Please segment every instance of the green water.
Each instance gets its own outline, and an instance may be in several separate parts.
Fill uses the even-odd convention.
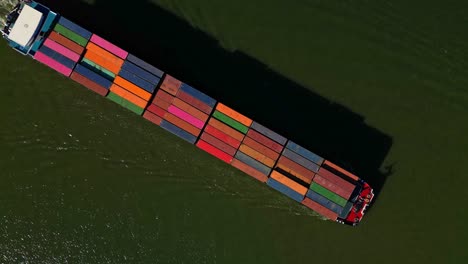
[[[223,102],[325,156],[345,159],[360,172],[369,167],[393,165],[393,172],[385,181],[374,205],[358,228],[352,228],[321,220],[303,207],[112,102],[96,95],[38,63],[13,51],[4,43],[0,43],[0,263],[307,263],[465,263],[468,259],[467,200],[468,171],[466,167],[468,143],[468,67],[467,3],[463,1],[296,1],[213,1],[203,0],[153,1],[135,0],[132,7],[109,0],[81,1],[70,0],[65,3],[43,2],[84,26],[118,43],[148,60]],[[365,118],[367,125],[392,139],[391,147],[384,154],[384,162],[370,163],[380,147],[369,136],[350,135],[355,119],[345,119],[332,130],[323,125],[330,110],[320,107],[318,96],[334,101]],[[372,182],[373,173],[360,173]],[[193,34],[191,27],[201,31]],[[334,136],[338,144],[326,134]]]

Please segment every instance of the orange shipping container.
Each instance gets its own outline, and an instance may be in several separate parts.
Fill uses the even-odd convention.
[[[252,124],[252,119],[248,118],[245,116],[232,109],[221,103],[218,103],[218,105],[216,107],[217,110],[222,113],[230,117],[248,127]]]
[[[110,91],[111,91],[116,94],[125,99],[144,109],[146,107],[147,103],[148,102],[144,100],[130,92],[119,86],[115,84],[112,84]]]
[[[359,177],[347,171],[331,162],[327,160],[325,160],[324,165],[326,165],[345,175],[354,180],[357,181],[359,180]]]
[[[92,61],[102,67],[106,69],[115,74],[118,74],[121,68],[121,64],[120,66],[115,64],[103,57],[89,50],[87,50],[84,56],[86,58]]]
[[[287,173],[288,173],[302,181],[308,184],[311,184],[312,180],[312,178],[308,177],[305,176],[285,166],[284,164],[278,163],[275,168],[277,168],[282,170]]]
[[[147,101],[151,98],[151,93],[148,92],[141,88],[126,80],[119,76],[116,76],[114,83],[138,96],[143,99]]]
[[[116,66],[117,64],[119,68],[123,66],[124,60],[114,55],[110,52],[100,47],[92,42],[88,42],[88,44],[86,47],[86,49],[95,53],[106,59]]]
[[[307,183],[311,182],[315,175],[315,173],[289,159],[284,156],[281,156],[278,161],[277,166],[296,177],[302,180]]]
[[[169,122],[182,129],[191,134],[195,136],[197,136],[200,134],[201,130],[183,120],[175,116],[170,113],[166,112],[164,116],[164,119]]]
[[[240,141],[242,141],[245,135],[219,121],[213,118],[211,118],[208,123],[214,127],[215,128],[236,139]]]
[[[199,110],[192,106],[177,98],[174,98],[173,103],[173,105],[186,112],[196,118],[200,120],[205,121],[208,119],[208,115]]]
[[[307,188],[301,185],[290,179],[286,176],[278,172],[273,170],[270,176],[272,178],[276,180],[286,186],[292,189],[298,193],[302,195],[305,195],[307,192]]]
[[[274,166],[275,162],[275,161],[269,158],[257,151],[251,148],[246,145],[242,144],[239,149],[241,151],[247,155],[262,163],[271,168]]]

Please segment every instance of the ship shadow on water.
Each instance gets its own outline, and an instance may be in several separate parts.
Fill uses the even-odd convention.
[[[64,1],[44,0],[40,2],[64,16],[178,78],[299,144],[336,163],[350,170],[371,184],[378,198],[388,176],[393,173],[393,165],[384,166],[383,162],[393,143],[391,137],[365,124],[364,118],[341,105],[334,103],[281,75],[268,69],[266,65],[239,51],[230,52],[220,46],[218,41],[207,34],[194,28],[190,24],[158,6],[145,0],[122,1],[108,0],[97,0],[91,5],[82,0],[70,0]]]

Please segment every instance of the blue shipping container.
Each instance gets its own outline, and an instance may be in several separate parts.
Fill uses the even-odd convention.
[[[283,152],[282,155],[290,159],[300,165],[314,172],[318,172],[320,166],[312,162],[296,153],[286,148]]]
[[[352,203],[348,201],[345,206],[344,206],[342,211],[339,216],[339,217],[343,219],[347,217],[347,216],[351,210],[353,206],[353,203]]]
[[[319,165],[321,165],[322,164],[324,160],[323,158],[308,150],[302,147],[291,141],[289,141],[286,146],[286,148],[287,148],[302,156],[315,163]]]
[[[160,78],[139,67],[136,65],[128,61],[124,61],[123,66],[122,64],[122,69],[132,73],[149,82],[155,85],[155,86],[159,83],[160,79]]]
[[[256,169],[264,174],[268,176],[270,174],[271,170],[271,168],[270,168],[258,161],[245,154],[240,151],[237,151],[235,158]]]
[[[181,86],[180,90],[194,97],[203,102],[211,107],[214,107],[216,103],[216,100],[203,93],[192,87],[187,84],[183,83]]]
[[[130,53],[127,57],[127,60],[133,63],[151,73],[161,78],[164,73],[164,72],[146,62],[142,60],[131,54]]]
[[[119,77],[120,76],[134,84],[139,87],[149,92],[149,93],[153,93],[156,87],[156,85],[150,83],[142,79],[136,75],[132,73],[125,70],[121,70],[119,73]]]
[[[43,27],[41,29],[42,32],[48,32],[50,29],[52,25],[52,24],[56,18],[57,14],[51,11],[50,11],[48,15],[47,16],[46,21],[44,23]]]
[[[287,140],[286,138],[259,124],[254,121],[251,125],[251,128],[266,136],[282,145],[284,145],[285,144]]]
[[[288,187],[284,185],[272,178],[269,178],[267,181],[267,185],[291,198],[292,199],[300,203],[301,202],[303,201],[304,197],[304,196],[300,194]]]
[[[191,134],[180,128],[165,120],[162,120],[162,121],[160,124],[161,127],[173,134],[187,141],[192,144],[194,144],[197,138]]]
[[[73,61],[61,54],[53,50],[46,46],[42,46],[39,50],[41,52],[65,66],[71,69],[75,66],[76,62]]]
[[[91,32],[79,26],[67,19],[63,17],[60,17],[58,24],[62,25],[67,28],[76,33],[84,38],[85,38],[88,40],[91,38],[92,34]]]
[[[338,214],[340,214],[341,213],[343,209],[342,207],[317,193],[311,190],[308,190],[306,194],[307,197],[325,207]]]
[[[108,89],[111,87],[112,83],[112,82],[102,76],[87,68],[86,67],[79,64],[77,64],[74,70],[76,72],[81,75],[98,84],[103,87]]]

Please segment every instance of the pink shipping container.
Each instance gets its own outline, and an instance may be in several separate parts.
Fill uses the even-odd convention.
[[[200,129],[202,129],[204,125],[204,122],[183,111],[180,109],[172,105],[171,105],[167,111],[173,114],[183,120]]]
[[[113,44],[106,40],[94,34],[93,34],[90,40],[92,42],[110,52],[119,57],[123,59],[126,59],[128,55],[128,52],[127,52]]]
[[[36,60],[44,64],[62,74],[68,77],[69,77],[72,71],[72,70],[61,64],[39,51],[37,51],[34,57]]]
[[[57,52],[70,59],[75,62],[76,62],[79,60],[80,56],[81,55],[79,55],[65,47],[52,40],[48,39],[46,39],[44,43],[44,45]]]

